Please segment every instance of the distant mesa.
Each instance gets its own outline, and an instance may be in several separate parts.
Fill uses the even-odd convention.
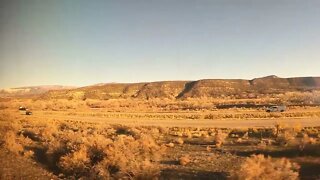
[[[281,78],[275,75],[269,75],[269,76],[262,77],[260,79],[273,79],[273,78]],[[258,78],[259,79],[259,78]]]
[[[256,78],[251,80],[237,79],[206,79],[194,81],[166,81],[154,82],[132,83],[102,83],[84,87],[77,88],[73,87],[55,86],[45,86],[17,88],[13,88],[9,90],[0,90],[0,97],[7,96],[33,96],[45,99],[78,99],[82,100],[87,99],[98,99],[102,100],[113,99],[124,99],[128,98],[141,99],[163,98],[176,99],[199,98],[222,98],[226,97],[237,98],[254,98],[262,94],[277,94],[292,91],[305,91],[320,90],[320,77],[305,77],[283,78],[273,75],[264,77]]]

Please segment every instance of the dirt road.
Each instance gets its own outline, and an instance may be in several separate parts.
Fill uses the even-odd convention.
[[[48,120],[59,120],[78,121],[82,121],[94,123],[111,124],[120,124],[134,126],[142,126],[140,125],[149,126],[153,126],[176,127],[207,127],[230,128],[237,128],[260,127],[273,127],[277,123],[281,123],[294,126],[299,124],[304,127],[309,127],[320,126],[320,118],[285,118],[263,119],[218,119],[214,120],[204,119],[155,119],[143,119],[133,118],[135,119],[127,118],[129,119],[121,118],[113,118],[97,117],[87,116],[71,115],[67,115],[59,113],[45,114],[39,113],[35,113],[31,116],[24,116],[28,119],[35,119],[33,118]]]

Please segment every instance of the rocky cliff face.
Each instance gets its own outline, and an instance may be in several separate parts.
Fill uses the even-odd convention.
[[[155,98],[169,98],[173,99],[196,98],[209,98],[214,97],[237,96],[245,94],[249,95],[260,94],[275,94],[290,91],[299,91],[320,90],[320,77],[308,77],[286,78],[281,78],[274,76],[268,76],[266,77],[249,80],[235,79],[207,79],[195,81],[168,81],[144,83],[119,84],[115,83],[96,86],[91,86],[68,90],[61,90],[49,91],[41,97],[53,99],[55,98],[74,99],[84,99],[88,98],[95,99],[107,99],[130,98],[146,99]]]

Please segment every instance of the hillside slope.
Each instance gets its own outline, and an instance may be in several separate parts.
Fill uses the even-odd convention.
[[[230,96],[235,97],[254,97],[260,94],[276,94],[291,91],[307,91],[320,89],[320,77],[307,77],[285,78],[281,78],[274,76],[266,76],[268,77],[256,78],[251,80],[235,79],[207,79],[195,81],[167,81],[143,83],[130,83],[126,84],[120,83],[114,83],[90,86],[66,90],[57,90],[46,92],[40,98],[49,99],[108,99],[131,98],[145,99],[156,98],[184,99],[187,98],[206,98]]]

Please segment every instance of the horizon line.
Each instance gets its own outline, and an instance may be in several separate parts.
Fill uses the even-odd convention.
[[[241,78],[207,78],[192,80],[162,80],[148,81],[128,82],[106,82],[94,83],[87,85],[70,85],[56,84],[52,84],[26,85],[11,87],[1,87],[0,90],[10,89],[29,88],[41,87],[48,86],[58,86],[74,88],[78,88],[91,86],[95,86],[109,84],[133,84],[146,83],[165,82],[183,82],[187,81],[188,82],[204,80],[251,80],[270,77],[282,79],[299,78],[316,78],[320,77],[320,76],[298,76],[282,77],[275,75],[266,75],[268,76],[263,76],[249,79]]]

